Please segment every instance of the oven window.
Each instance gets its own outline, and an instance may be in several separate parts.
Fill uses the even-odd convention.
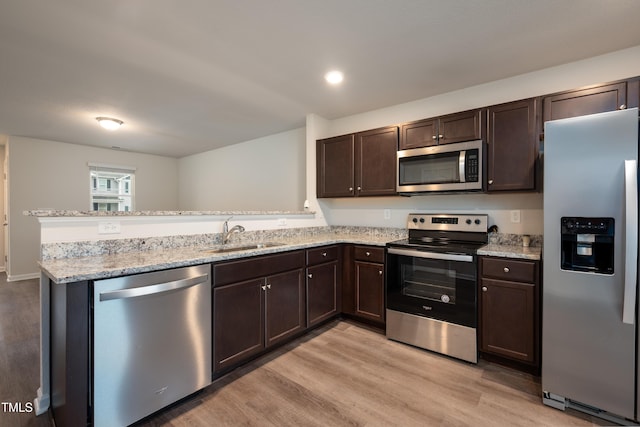
[[[401,279],[402,283],[401,295],[436,301],[448,304],[456,304],[456,280],[457,272],[428,263],[422,263],[422,265],[402,265]]]
[[[387,258],[386,303],[388,309],[437,319],[470,327],[476,327],[477,274],[477,265],[475,259],[471,262],[430,258],[418,257],[388,253]]]
[[[444,153],[400,159],[399,166],[400,171],[399,176],[400,185],[442,184],[443,183],[455,183],[460,182],[459,167],[459,151],[451,153]]]

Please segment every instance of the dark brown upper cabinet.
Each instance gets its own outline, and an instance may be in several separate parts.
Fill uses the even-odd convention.
[[[401,125],[400,142],[399,146],[401,150],[416,148],[481,139],[483,135],[482,129],[483,125],[482,116],[483,110],[471,110],[462,112],[439,117],[426,119],[408,123]]]
[[[640,76],[632,79],[628,80],[627,85],[627,104],[628,108],[640,107]]]
[[[487,112],[488,121],[487,130],[487,164],[487,188],[489,192],[510,191],[528,191],[536,189],[536,169],[538,154],[538,134],[539,124],[537,111],[538,107],[538,100],[532,98],[488,107]]]
[[[319,140],[317,142],[317,197],[331,198],[332,197],[351,197],[355,195],[354,191],[355,187],[354,183],[355,177],[354,171],[355,166],[354,162],[355,148],[355,136],[352,134]]]
[[[543,121],[547,121],[593,114],[627,108],[627,81],[610,83],[582,88],[551,95],[543,97]]]
[[[398,127],[392,126],[353,134],[324,139],[317,141],[317,197],[321,198],[344,197],[380,196],[396,195],[396,153],[398,149]]]

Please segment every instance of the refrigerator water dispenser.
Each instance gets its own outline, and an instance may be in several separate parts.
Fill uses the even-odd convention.
[[[561,217],[561,270],[588,272],[609,275],[614,273],[614,218],[590,217]]]

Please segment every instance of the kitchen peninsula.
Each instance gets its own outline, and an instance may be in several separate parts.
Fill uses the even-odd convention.
[[[176,269],[199,265],[213,265],[212,282],[214,291],[229,288],[236,285],[216,285],[224,270],[238,265],[245,275],[240,281],[251,278],[252,270],[266,278],[290,277],[302,303],[300,310],[293,310],[292,319],[299,323],[292,331],[274,337],[274,344],[299,336],[309,329],[341,314],[384,328],[384,247],[388,242],[406,237],[406,229],[318,225],[313,212],[144,212],[107,214],[101,213],[58,211],[31,211],[24,214],[38,217],[42,227],[42,238],[40,266],[42,270],[41,283],[41,386],[35,404],[40,414],[48,409],[50,396],[55,396],[49,368],[57,365],[49,357],[49,346],[55,344],[55,332],[45,319],[54,318],[53,309],[52,289],[69,286],[80,289],[85,302],[93,281]],[[511,245],[509,240],[494,239],[495,244],[486,245],[479,254],[535,260],[540,258],[540,247],[523,248]],[[81,383],[79,388],[66,387],[66,403],[73,403],[71,418],[78,420],[88,418],[90,402],[82,407],[88,393],[89,381]],[[380,270],[381,279],[373,283],[374,288],[359,289],[354,270],[358,266]],[[217,357],[214,347],[214,360],[220,359],[212,375],[222,375],[248,358]],[[246,231],[232,234],[228,244],[222,245],[221,224],[225,221],[246,225]],[[86,328],[80,328],[87,336],[91,333],[89,325],[89,304],[83,310],[75,311],[65,319],[70,324],[85,321]],[[329,272],[329,287],[315,293],[311,279],[321,277],[320,271]],[[267,351],[268,342],[250,353],[251,358]],[[365,294],[376,295],[381,298],[374,302],[367,300]],[[62,405],[60,411],[66,417],[69,408]],[[314,295],[324,298],[313,303],[309,301]],[[358,260],[358,252],[372,260]],[[70,311],[71,300],[66,299],[66,309]],[[51,401],[53,412],[56,418],[56,403]],[[66,342],[67,357],[72,350]],[[288,228],[278,228],[284,222]],[[85,376],[90,379],[91,373],[87,371]],[[226,359],[238,361],[229,364]],[[284,262],[287,267],[278,267]]]

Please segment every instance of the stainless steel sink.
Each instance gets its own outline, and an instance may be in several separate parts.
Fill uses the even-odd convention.
[[[275,247],[284,245],[284,243],[274,242],[265,242],[263,243],[251,244],[236,246],[223,246],[207,249],[203,252],[212,253],[224,253],[240,251],[259,249],[264,248]]]

